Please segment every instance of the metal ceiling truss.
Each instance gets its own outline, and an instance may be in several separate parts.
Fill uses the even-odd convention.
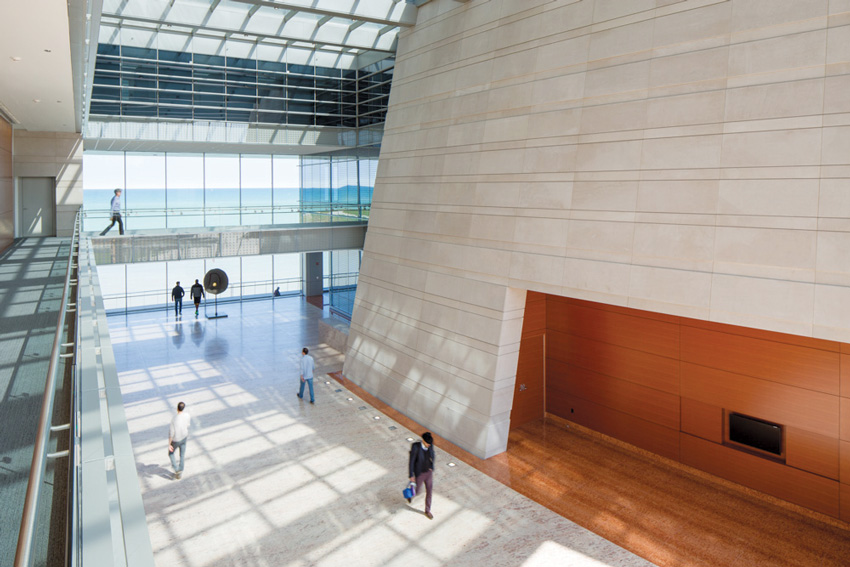
[[[342,42],[317,41],[313,38],[283,35],[279,33],[275,35],[254,33],[238,29],[230,29],[214,27],[206,25],[198,25],[164,22],[158,20],[147,18],[104,15],[100,24],[117,28],[136,29],[149,32],[154,31],[178,35],[205,37],[216,39],[224,39],[248,43],[265,43],[282,47],[289,47],[301,42],[301,47],[337,54],[341,52],[357,55],[365,51],[377,52],[389,55],[395,54],[393,50],[366,45],[358,45]],[[378,31],[379,37],[393,28],[389,26]]]

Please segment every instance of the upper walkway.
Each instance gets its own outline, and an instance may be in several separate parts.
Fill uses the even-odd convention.
[[[281,254],[341,250],[362,249],[368,222],[318,223],[253,227],[237,227],[182,229],[147,229],[127,232],[121,237],[116,229],[104,236],[91,239],[97,265],[187,260],[203,258],[232,257],[265,254]]]
[[[29,238],[17,240],[0,255],[0,406],[0,543],[0,557],[3,565],[14,557],[20,526],[51,352],[59,317],[71,243],[69,238]],[[42,498],[44,503],[39,519],[34,556],[36,565],[53,564],[64,559],[64,514],[58,514],[56,520],[51,520],[50,503],[60,511],[64,506],[67,477],[67,459],[48,462]],[[69,420],[68,383],[59,376],[53,423],[65,423]],[[58,440],[68,436],[52,436],[48,451],[67,448],[66,440],[57,448]],[[55,543],[49,552],[43,542]],[[63,471],[56,475],[54,465]]]

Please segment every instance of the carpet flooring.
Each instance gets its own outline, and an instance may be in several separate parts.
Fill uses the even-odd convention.
[[[17,239],[0,257],[0,504],[0,565],[11,565],[14,558],[52,346],[58,321],[70,247],[70,239],[44,238]],[[64,474],[54,475],[54,466],[59,470],[67,466],[67,458],[48,465],[42,500],[46,503],[38,519],[39,527],[35,555],[36,565],[51,564],[56,553],[64,556],[64,514],[54,515],[52,510],[64,511]],[[54,415],[55,420],[68,420],[67,396],[57,393],[58,410]],[[48,450],[67,447],[67,440],[54,435]],[[46,544],[49,540],[60,545],[50,551]],[[60,501],[53,507],[54,489]],[[66,387],[60,377],[60,388]]]

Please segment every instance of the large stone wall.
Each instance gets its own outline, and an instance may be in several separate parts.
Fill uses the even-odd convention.
[[[5,250],[12,242],[14,238],[14,183],[12,161],[12,126],[0,117],[0,251]]]
[[[420,8],[416,26],[401,37],[346,362],[345,375],[403,412],[478,455],[488,456],[505,449],[525,290],[529,290],[805,336],[850,342],[850,45],[850,0],[471,0],[433,0]]]

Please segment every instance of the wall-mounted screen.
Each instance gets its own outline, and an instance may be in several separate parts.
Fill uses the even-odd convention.
[[[735,413],[729,413],[729,440],[744,445],[748,446],[777,455],[782,455],[783,427],[780,425]]]

